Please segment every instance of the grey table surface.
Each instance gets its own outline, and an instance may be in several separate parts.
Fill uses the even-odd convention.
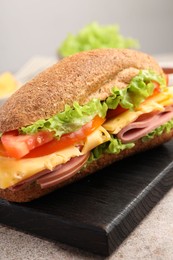
[[[130,260],[134,259],[161,260],[173,260],[173,194],[173,187],[132,233],[111,256],[106,259],[113,260]],[[11,228],[0,225],[0,260],[41,260],[60,259],[64,260],[69,259],[105,259],[103,258],[63,244],[46,240],[15,230]],[[173,54],[169,54],[165,55],[161,55],[155,57],[162,62],[168,61],[173,63]]]

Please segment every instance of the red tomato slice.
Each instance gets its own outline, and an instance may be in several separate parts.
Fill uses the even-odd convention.
[[[41,131],[35,134],[27,135],[20,135],[19,136],[18,131],[12,131],[10,132],[4,133],[1,138],[1,140],[2,144],[5,149],[6,153],[9,157],[13,157],[17,159],[18,159],[24,156],[30,152],[31,150],[36,148],[37,147],[41,146],[46,143],[51,141],[54,137],[53,138],[53,133],[44,131]]]
[[[6,151],[5,150],[4,145],[3,147],[2,142],[0,142],[0,156],[6,156],[4,157],[8,156]]]
[[[38,157],[50,154],[60,150],[68,147],[71,145],[76,144],[81,142],[79,141],[85,140],[87,136],[97,129],[98,127],[104,123],[105,119],[101,118],[98,116],[96,116],[93,120],[82,127],[78,130],[77,131],[66,134],[63,135],[59,140],[55,139],[54,139],[48,143],[45,144],[33,150],[24,157],[27,158],[31,158]]]
[[[49,132],[41,131],[35,134],[29,135],[19,135],[17,131],[13,131],[3,134],[1,138],[0,149],[0,155],[12,157],[18,159],[25,157],[31,158],[41,156],[47,155],[62,149],[66,148],[71,145],[85,139],[87,135],[88,135],[101,125],[106,120],[97,116],[93,120],[85,125],[80,129],[74,132],[68,134],[64,134],[59,140],[53,138],[53,133]]]
[[[106,116],[107,119],[115,118],[116,117],[122,113],[128,110],[124,108],[119,105],[118,105],[116,109],[109,109]]]
[[[153,82],[155,87],[154,86],[154,90],[152,96],[153,96],[159,93],[160,91],[160,84],[157,82]]]
[[[85,125],[80,129],[74,132],[67,134],[63,135],[59,140],[53,138],[53,133],[49,132],[41,131],[35,134],[29,135],[19,135],[17,131],[13,131],[3,134],[1,138],[0,149],[0,156],[7,156],[19,159],[23,157],[36,157],[46,155],[68,147],[69,146],[75,143],[79,143],[82,139],[83,140],[91,133],[97,128],[102,125],[105,119],[96,116],[93,120]]]

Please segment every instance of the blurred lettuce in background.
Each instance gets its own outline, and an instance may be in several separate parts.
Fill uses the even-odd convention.
[[[90,24],[81,29],[77,35],[73,35],[69,33],[67,37],[58,49],[58,55],[61,57],[65,57],[81,51],[99,48],[139,48],[139,43],[136,39],[128,38],[123,37],[120,33],[118,25],[112,25],[102,26],[97,23],[98,22],[94,22]]]

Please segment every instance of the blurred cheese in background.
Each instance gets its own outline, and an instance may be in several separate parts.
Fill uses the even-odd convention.
[[[125,37],[121,35],[118,24],[112,25],[101,25],[97,22],[92,22],[83,28],[75,35],[69,33],[66,38],[59,47],[57,51],[60,58],[68,56],[82,51],[94,49],[99,48],[139,48],[139,43],[137,40],[130,38],[125,38]]]
[[[19,87],[19,83],[13,75],[9,72],[5,72],[1,74],[0,75],[0,98],[5,98],[5,97],[10,95],[11,94]]]

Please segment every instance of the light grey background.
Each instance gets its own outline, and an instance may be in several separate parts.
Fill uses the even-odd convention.
[[[141,50],[153,54],[166,53],[173,52],[173,0],[68,0],[4,0],[0,0],[0,72],[7,70],[14,72],[20,68],[28,59],[36,55],[52,56],[56,56],[56,49],[66,36],[68,32],[76,33],[85,25],[93,21],[97,21],[101,24],[119,24],[121,32],[124,36],[130,36],[138,39],[141,45]]]

